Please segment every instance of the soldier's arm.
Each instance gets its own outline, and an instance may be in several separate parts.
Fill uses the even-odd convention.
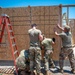
[[[54,28],[54,34],[57,36],[59,36],[59,33],[58,35],[57,30],[55,26]]]
[[[43,37],[40,33],[39,35],[39,40],[42,41],[43,39]]]
[[[43,40],[43,36],[40,30],[39,35],[39,40],[42,41]]]
[[[44,43],[45,42],[41,41],[41,47],[43,51],[45,48]]]
[[[60,35],[56,32],[58,31],[56,31],[54,32],[56,36],[58,36]]]
[[[42,46],[42,50],[44,50],[44,46],[42,44],[41,48]]]
[[[52,42],[53,46],[55,43],[56,42]]]
[[[57,26],[60,30],[64,31],[64,29],[65,28],[61,27],[58,23]]]

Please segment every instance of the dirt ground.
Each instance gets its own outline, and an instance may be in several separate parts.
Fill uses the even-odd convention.
[[[64,69],[64,73],[63,74],[57,71],[59,70],[56,68],[51,68],[50,71],[50,75],[75,75],[75,74],[71,73],[70,68],[69,67],[65,67]],[[30,75],[30,73],[23,73],[20,75]],[[3,74],[0,74],[1,75],[15,75],[13,74],[7,74],[1,73]],[[43,69],[41,75],[44,75],[45,72],[44,71]],[[37,75],[36,72],[35,70],[35,75]]]
[[[57,68],[50,68],[50,75],[75,75],[75,74],[71,73],[71,67],[68,62],[68,59],[65,63],[64,61],[64,66],[63,70],[64,68],[64,73],[63,74],[58,71],[59,67],[58,63],[55,64],[57,64],[56,67]],[[9,69],[8,73],[9,72],[11,71],[13,73],[15,71],[12,71],[14,68],[13,66],[8,67],[10,66],[3,66],[5,67],[0,67],[0,75],[14,75],[15,74],[8,74],[10,73],[7,74],[7,69],[5,68],[9,68],[8,71]],[[41,72],[43,73],[40,75],[44,75],[45,72],[43,66]],[[28,73],[24,73],[26,74],[20,74],[23,75],[31,75]],[[36,73],[35,71],[35,75],[38,75]],[[4,62],[0,63],[2,64]],[[6,63],[5,65],[7,65]],[[3,64],[3,65],[4,65],[5,64]],[[1,68],[2,68],[2,69],[1,70]],[[3,68],[4,68],[4,69],[3,70]],[[12,69],[11,70],[11,68],[12,68]],[[6,72],[6,73],[5,74],[5,72]]]
[[[50,73],[50,75],[75,75],[75,74],[66,73],[60,74],[62,73]],[[15,75],[13,74],[0,74],[1,75]],[[24,75],[28,75],[30,74],[26,74]],[[43,75],[45,74],[40,74]]]

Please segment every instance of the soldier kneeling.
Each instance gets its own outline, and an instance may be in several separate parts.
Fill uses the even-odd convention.
[[[30,65],[29,60],[29,50],[22,50],[20,53],[19,57],[16,59],[16,65],[18,69],[18,74],[21,75],[25,75],[26,72],[30,72],[29,69],[29,63]]]

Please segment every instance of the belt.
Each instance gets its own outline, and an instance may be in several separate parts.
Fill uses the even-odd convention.
[[[73,46],[71,46],[63,46],[63,48],[69,48]]]
[[[40,46],[38,45],[29,45],[35,47]]]

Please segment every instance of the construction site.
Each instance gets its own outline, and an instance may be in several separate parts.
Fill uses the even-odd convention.
[[[61,46],[61,39],[57,37],[56,36],[54,33],[54,27],[56,27],[58,23],[63,27],[65,25],[69,25],[71,28],[72,38],[73,46],[75,43],[75,37],[74,39],[75,33],[74,34],[75,30],[75,15],[74,18],[70,18],[69,15],[70,17],[69,13],[72,11],[69,9],[73,8],[75,11],[75,5],[63,5],[59,4],[61,5],[49,6],[37,6],[31,7],[33,6],[23,7],[8,8],[4,8],[0,7],[0,75],[14,75],[15,67],[15,62],[14,64],[15,57],[16,59],[18,54],[19,56],[20,51],[24,49],[27,50],[29,47],[29,38],[28,31],[31,27],[31,24],[35,23],[37,24],[37,28],[41,30],[44,35],[49,38],[55,38],[56,40],[55,44],[53,48],[54,48],[53,59],[57,67],[59,66],[59,62],[58,64],[59,58],[59,54]],[[68,57],[65,61],[65,62],[64,66],[65,64],[64,70],[66,71],[62,74],[58,72],[57,73],[57,68],[53,69],[50,69],[50,75],[75,75],[71,73],[70,72],[70,67],[69,67],[70,65],[68,61]],[[14,42],[12,45],[11,39],[13,39],[13,43]],[[10,32],[7,31],[9,31],[8,27],[10,27]],[[57,30],[58,32],[62,32],[58,29]],[[41,50],[42,56],[43,58],[43,53]],[[8,17],[4,17],[7,15],[8,15]],[[9,26],[7,25],[9,22]],[[13,46],[15,47],[13,50]],[[24,75],[28,75],[30,74],[26,74]],[[63,10],[65,9],[66,11]],[[43,75],[42,73],[41,75]],[[14,37],[11,37],[12,36]],[[68,70],[65,70],[66,69]]]

